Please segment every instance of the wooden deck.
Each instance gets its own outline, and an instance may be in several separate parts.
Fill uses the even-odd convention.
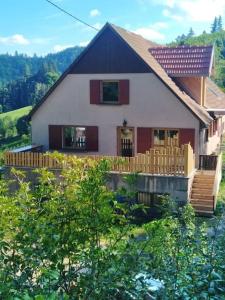
[[[156,149],[151,149],[144,154],[138,154],[134,157],[105,156],[98,155],[82,156],[83,159],[92,159],[98,161],[102,159],[107,159],[111,161],[111,171],[126,172],[132,173],[137,172],[151,174],[181,176],[189,176],[193,171],[195,167],[195,161],[193,151],[189,143],[180,148],[176,147],[172,147]],[[7,152],[5,155],[5,166],[20,167],[38,168],[42,167],[59,169],[64,167],[52,154],[48,153],[16,152]]]

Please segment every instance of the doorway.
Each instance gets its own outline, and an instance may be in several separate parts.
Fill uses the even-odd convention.
[[[134,154],[134,128],[130,127],[118,127],[117,131],[118,147],[118,154],[119,156],[128,157],[132,157]]]

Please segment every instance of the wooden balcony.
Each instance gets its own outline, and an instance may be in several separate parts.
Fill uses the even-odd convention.
[[[103,159],[107,159],[111,161],[111,171],[132,173],[136,172],[149,174],[179,176],[189,176],[195,168],[195,161],[193,151],[189,143],[180,148],[176,147],[172,147],[156,149],[151,149],[144,154],[139,154],[134,157],[105,156],[99,155],[93,155],[81,156],[85,159],[93,159],[97,161]],[[7,152],[5,155],[5,166],[12,167],[16,167],[39,168],[43,167],[51,169],[60,169],[64,167],[51,153],[27,152]]]

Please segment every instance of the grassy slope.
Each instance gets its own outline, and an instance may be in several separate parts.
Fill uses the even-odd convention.
[[[9,150],[15,148],[27,145],[31,143],[30,136],[15,136],[13,137],[9,137],[5,139],[1,139],[0,142],[0,166],[1,164],[1,159],[3,155],[3,151]],[[0,119],[2,119],[8,116],[9,117],[13,120],[15,121],[19,118],[28,114],[30,111],[32,107],[30,106],[28,106],[23,108],[5,113],[0,114]]]
[[[13,120],[15,120],[23,116],[28,114],[30,111],[32,107],[30,106],[26,106],[28,107],[25,107],[12,111],[5,113],[0,114],[0,119],[2,119],[6,117],[10,117]]]

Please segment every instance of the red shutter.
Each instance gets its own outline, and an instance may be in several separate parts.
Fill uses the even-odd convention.
[[[49,149],[53,150],[57,150],[62,149],[62,126],[60,125],[49,125]]]
[[[137,128],[137,152],[140,153],[144,153],[150,149],[152,145],[152,130],[151,128],[147,128],[139,127],[141,128]]]
[[[186,129],[180,129],[179,132],[179,143],[180,147],[181,145],[190,143],[194,151],[195,147],[195,129],[188,129],[184,128]]]
[[[129,80],[120,80],[119,83],[119,103],[122,104],[129,104]]]
[[[100,102],[100,85],[101,81],[99,80],[90,80],[90,104],[99,104]]]
[[[98,151],[98,127],[96,126],[86,126],[86,135],[87,145],[86,147],[87,151]]]

